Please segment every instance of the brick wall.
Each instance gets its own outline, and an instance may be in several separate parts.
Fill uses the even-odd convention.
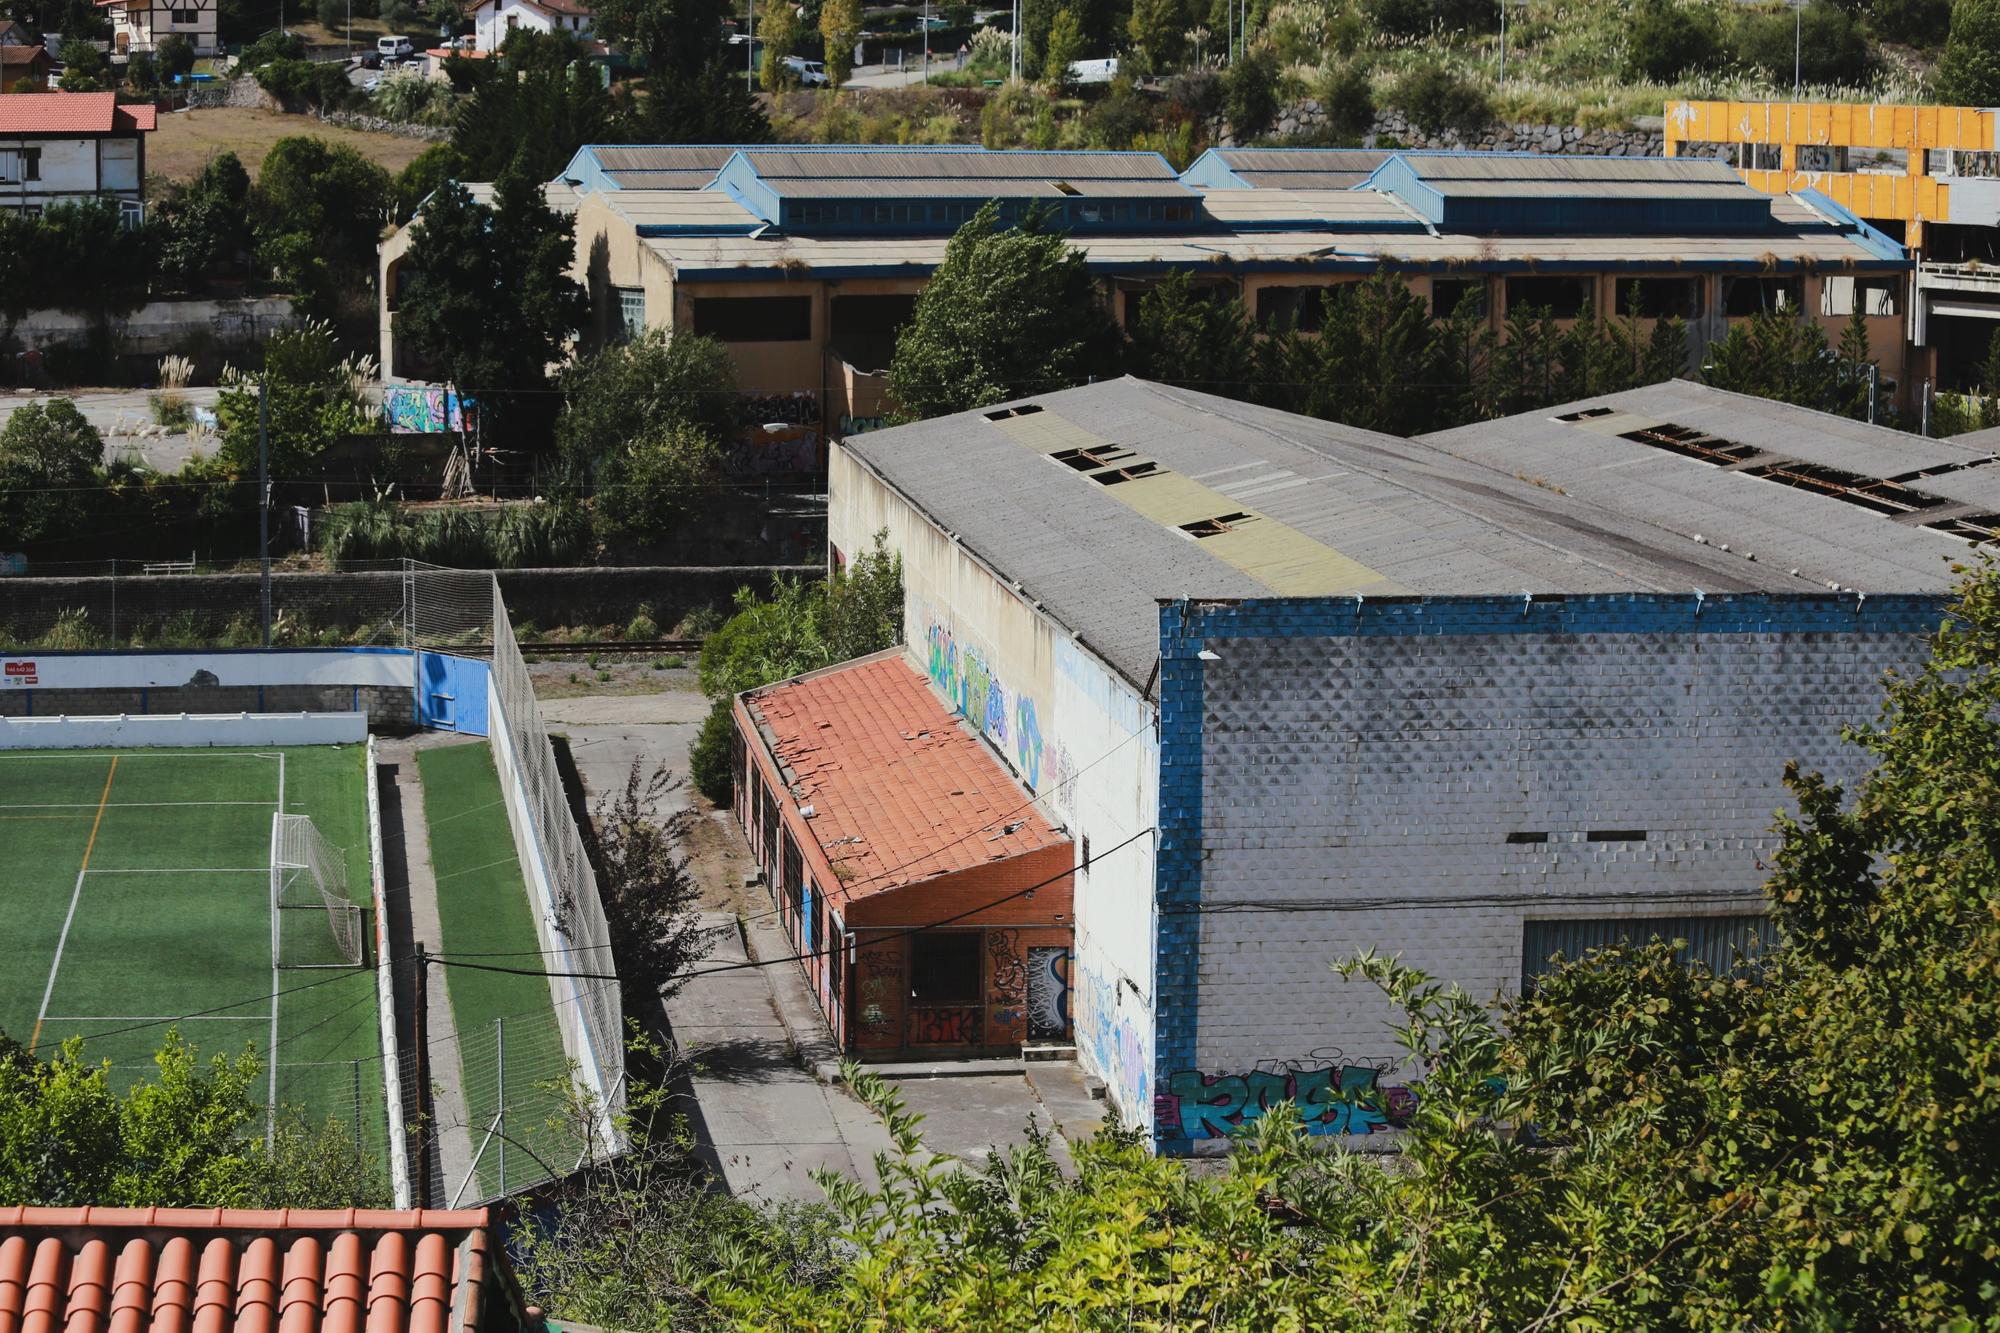
[[[1330,963],[1364,948],[1394,955],[1485,1000],[1519,986],[1524,919],[1743,913],[1760,905],[1787,759],[1851,779],[1864,756],[1838,739],[1842,725],[1874,716],[1884,669],[1920,662],[1940,604],[1933,598],[1839,599],[1583,599],[1531,608],[1520,598],[1389,604],[1274,602],[1197,613],[1184,641],[1170,641],[1162,678],[1161,1022],[1156,1082],[1165,1091],[1180,1076],[1400,1064],[1385,1003],[1372,987],[1335,978]]]

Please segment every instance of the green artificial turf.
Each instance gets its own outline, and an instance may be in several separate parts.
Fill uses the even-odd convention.
[[[270,825],[279,796],[280,753],[287,811],[310,815],[326,841],[345,850],[348,894],[370,909],[363,746],[324,746],[265,751],[201,749],[0,753],[0,889],[16,966],[0,970],[0,1030],[45,1052],[71,1037],[82,1037],[86,1059],[107,1062],[120,1089],[154,1074],[153,1055],[172,1026],[206,1055],[254,1051],[269,1067],[274,1008],[269,889]],[[387,1150],[375,984],[371,967],[279,971],[276,979],[276,1099],[319,1117],[358,1122],[363,1142],[380,1157]],[[314,929],[311,913],[286,913],[294,930]],[[373,962],[373,910],[363,916]]]
[[[574,1165],[575,1138],[548,1125],[562,1110],[563,1096],[546,1084],[567,1080],[568,1073],[548,980],[542,976],[447,965],[447,991],[459,1039],[462,1082],[474,1149],[479,1147],[504,1097],[506,1114],[502,1131],[513,1144],[495,1138],[481,1158],[478,1175],[487,1195],[500,1193],[500,1164],[504,1154],[510,1186],[543,1174],[534,1157],[550,1168]],[[446,961],[539,972],[545,968],[521,865],[518,860],[489,744],[477,743],[422,750],[418,755]]]

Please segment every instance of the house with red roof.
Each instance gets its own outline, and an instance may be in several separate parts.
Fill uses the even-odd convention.
[[[8,93],[46,88],[54,61],[44,45],[0,41],[0,93]]]
[[[482,0],[473,13],[475,40],[480,51],[498,51],[512,32],[523,29],[547,33],[561,30],[581,39],[590,36],[594,15],[592,9],[578,0]]]
[[[143,212],[142,191],[145,169],[145,136],[157,127],[157,109],[148,104],[119,104],[114,93],[55,93],[15,93],[0,99],[0,208],[37,213],[49,205],[97,196],[112,197],[136,216]]]
[[[98,8],[107,12],[112,24],[114,58],[124,58],[136,52],[155,52],[161,40],[173,34],[187,38],[197,56],[217,54],[222,50],[219,40],[217,0],[96,0]]]

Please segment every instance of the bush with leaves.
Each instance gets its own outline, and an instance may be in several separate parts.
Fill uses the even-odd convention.
[[[16,550],[54,538],[77,527],[90,508],[90,492],[96,488],[103,459],[103,440],[70,399],[57,398],[44,403],[32,401],[14,410],[0,429],[0,549]]]
[[[1231,66],[1224,80],[1224,101],[1225,113],[1232,133],[1239,142],[1255,139],[1267,132],[1276,118],[1279,108],[1278,96],[1279,70],[1275,59],[1268,50],[1259,48],[1237,59]]]
[[[375,326],[376,245],[383,217],[391,202],[391,183],[387,172],[349,147],[305,135],[281,138],[266,155],[250,198],[250,214],[258,239],[258,258],[308,315],[335,323],[336,328],[363,345],[372,345]]]
[[[311,320],[301,327],[273,334],[265,344],[265,364],[255,375],[233,368],[226,369],[217,405],[222,441],[219,458],[241,476],[256,476],[260,451],[259,384],[267,386],[269,476],[281,479],[294,476],[328,447],[346,436],[371,432],[378,414],[365,398],[365,387],[374,377],[372,360],[343,358],[331,326]]]
[[[684,805],[663,815],[660,807],[682,784],[662,766],[649,771],[635,757],[622,790],[602,795],[591,813],[596,867],[610,941],[629,1012],[677,995],[691,969],[712,953],[715,941],[700,923],[700,888],[682,851],[701,816]]]
[[[122,1094],[112,1091],[106,1064],[85,1062],[80,1041],[71,1040],[47,1058],[38,1058],[0,1032],[0,1195],[15,1203],[50,1206],[381,1207],[389,1202],[381,1166],[359,1150],[340,1121],[313,1125],[295,1108],[281,1108],[266,1142],[267,1112],[254,1097],[264,1082],[255,1053],[204,1058],[171,1027],[155,1059],[157,1079],[140,1079]]]
[[[1668,85],[1685,75],[1713,69],[1722,54],[1722,30],[1715,12],[1704,4],[1679,3],[1675,0],[1643,0],[1632,12],[1626,44],[1626,74]]]
[[[1944,102],[1962,106],[2000,106],[2000,0],[1953,0],[1947,39],[1933,76],[1935,94]]]
[[[1871,77],[1879,60],[1861,20],[1831,0],[1814,0],[1796,12],[1792,8],[1744,10],[1733,19],[1733,42],[1739,62],[1775,82],[1788,84],[1796,63],[1800,78],[1807,84],[1865,84]]]
[[[1476,132],[1492,120],[1492,111],[1485,92],[1439,60],[1425,60],[1414,67],[1395,84],[1392,95],[1394,103],[1422,133],[1435,136],[1451,129],[1465,136]]]

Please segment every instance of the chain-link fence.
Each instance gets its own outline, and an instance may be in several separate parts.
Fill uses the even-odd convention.
[[[606,1111],[602,1133],[607,1148],[615,1135],[612,1114],[622,1101],[624,1021],[608,926],[593,870],[566,795],[528,671],[517,645],[497,580],[490,580],[493,636],[489,732],[518,852],[536,908],[537,928],[556,1000],[555,1010],[564,1045],[593,1096]]]
[[[169,568],[119,562],[108,571],[72,575],[0,578],[0,648],[15,650],[76,651],[141,648],[171,649],[260,647],[263,643],[261,575],[254,571]],[[270,583],[272,644],[281,647],[402,645],[407,639],[405,569],[397,562],[380,568],[326,573],[274,571]]]

